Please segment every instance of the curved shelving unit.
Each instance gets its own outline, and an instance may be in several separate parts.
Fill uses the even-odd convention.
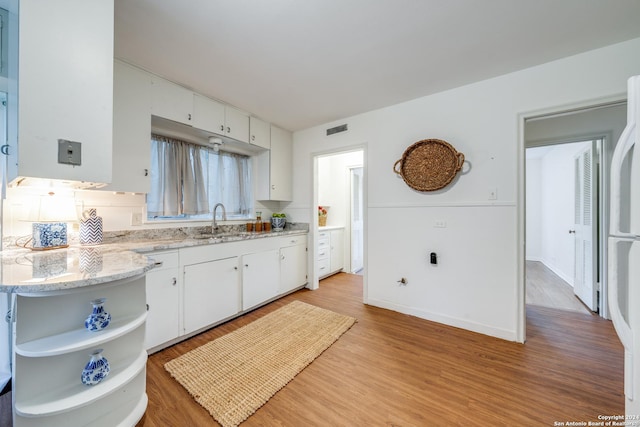
[[[108,327],[101,331],[91,332],[83,328],[78,329],[16,345],[15,352],[21,356],[30,357],[47,357],[59,355],[95,347],[124,335],[134,330],[146,322],[147,313],[145,312],[136,316],[131,316],[112,322]]]
[[[63,390],[59,390],[54,394],[43,394],[35,396],[31,399],[20,402],[16,402],[15,407],[16,414],[25,417],[41,417],[50,416],[70,411],[96,401],[124,386],[146,368],[147,354],[143,349],[134,361],[121,361],[111,366],[111,374],[99,384],[92,386],[81,384],[79,374],[77,383]]]

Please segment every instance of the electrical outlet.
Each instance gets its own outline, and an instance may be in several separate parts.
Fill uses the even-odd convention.
[[[141,226],[142,224],[142,213],[136,212],[135,212],[131,214],[131,225],[134,226]]]

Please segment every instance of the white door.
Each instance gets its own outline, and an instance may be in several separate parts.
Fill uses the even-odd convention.
[[[575,157],[575,225],[575,259],[574,294],[583,301],[585,305],[593,311],[597,311],[597,287],[596,259],[595,252],[597,248],[597,239],[596,235],[597,227],[597,170],[596,143],[594,140],[591,145]]]
[[[363,267],[363,190],[363,167],[351,168],[351,258],[351,273],[358,273]]]

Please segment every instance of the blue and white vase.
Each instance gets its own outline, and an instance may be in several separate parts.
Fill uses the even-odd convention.
[[[103,349],[97,349],[91,354],[91,358],[82,371],[81,380],[84,385],[95,385],[97,384],[107,377],[110,371],[110,366],[108,360],[102,356]]]
[[[272,217],[271,220],[272,230],[275,231],[283,231],[286,224],[286,218],[282,217]]]
[[[101,330],[105,328],[109,325],[111,319],[111,315],[105,311],[104,307],[104,303],[106,300],[106,298],[99,298],[101,299],[92,300],[91,303],[93,306],[92,313],[86,318],[85,323],[85,328],[90,331],[97,331]]]

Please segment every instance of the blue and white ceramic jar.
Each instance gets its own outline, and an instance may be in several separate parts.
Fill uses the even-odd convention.
[[[86,385],[95,385],[97,384],[107,377],[110,371],[110,366],[108,360],[102,356],[103,349],[97,349],[92,353],[89,361],[86,365],[82,372],[81,379],[82,383]]]
[[[97,331],[101,330],[105,328],[109,325],[111,319],[111,315],[105,311],[104,307],[104,303],[106,300],[106,298],[99,298],[101,299],[92,300],[91,303],[93,306],[92,313],[86,318],[85,323],[85,328],[90,331]]]
[[[283,231],[286,224],[286,218],[284,217],[272,217],[271,220],[272,230],[275,231]]]

